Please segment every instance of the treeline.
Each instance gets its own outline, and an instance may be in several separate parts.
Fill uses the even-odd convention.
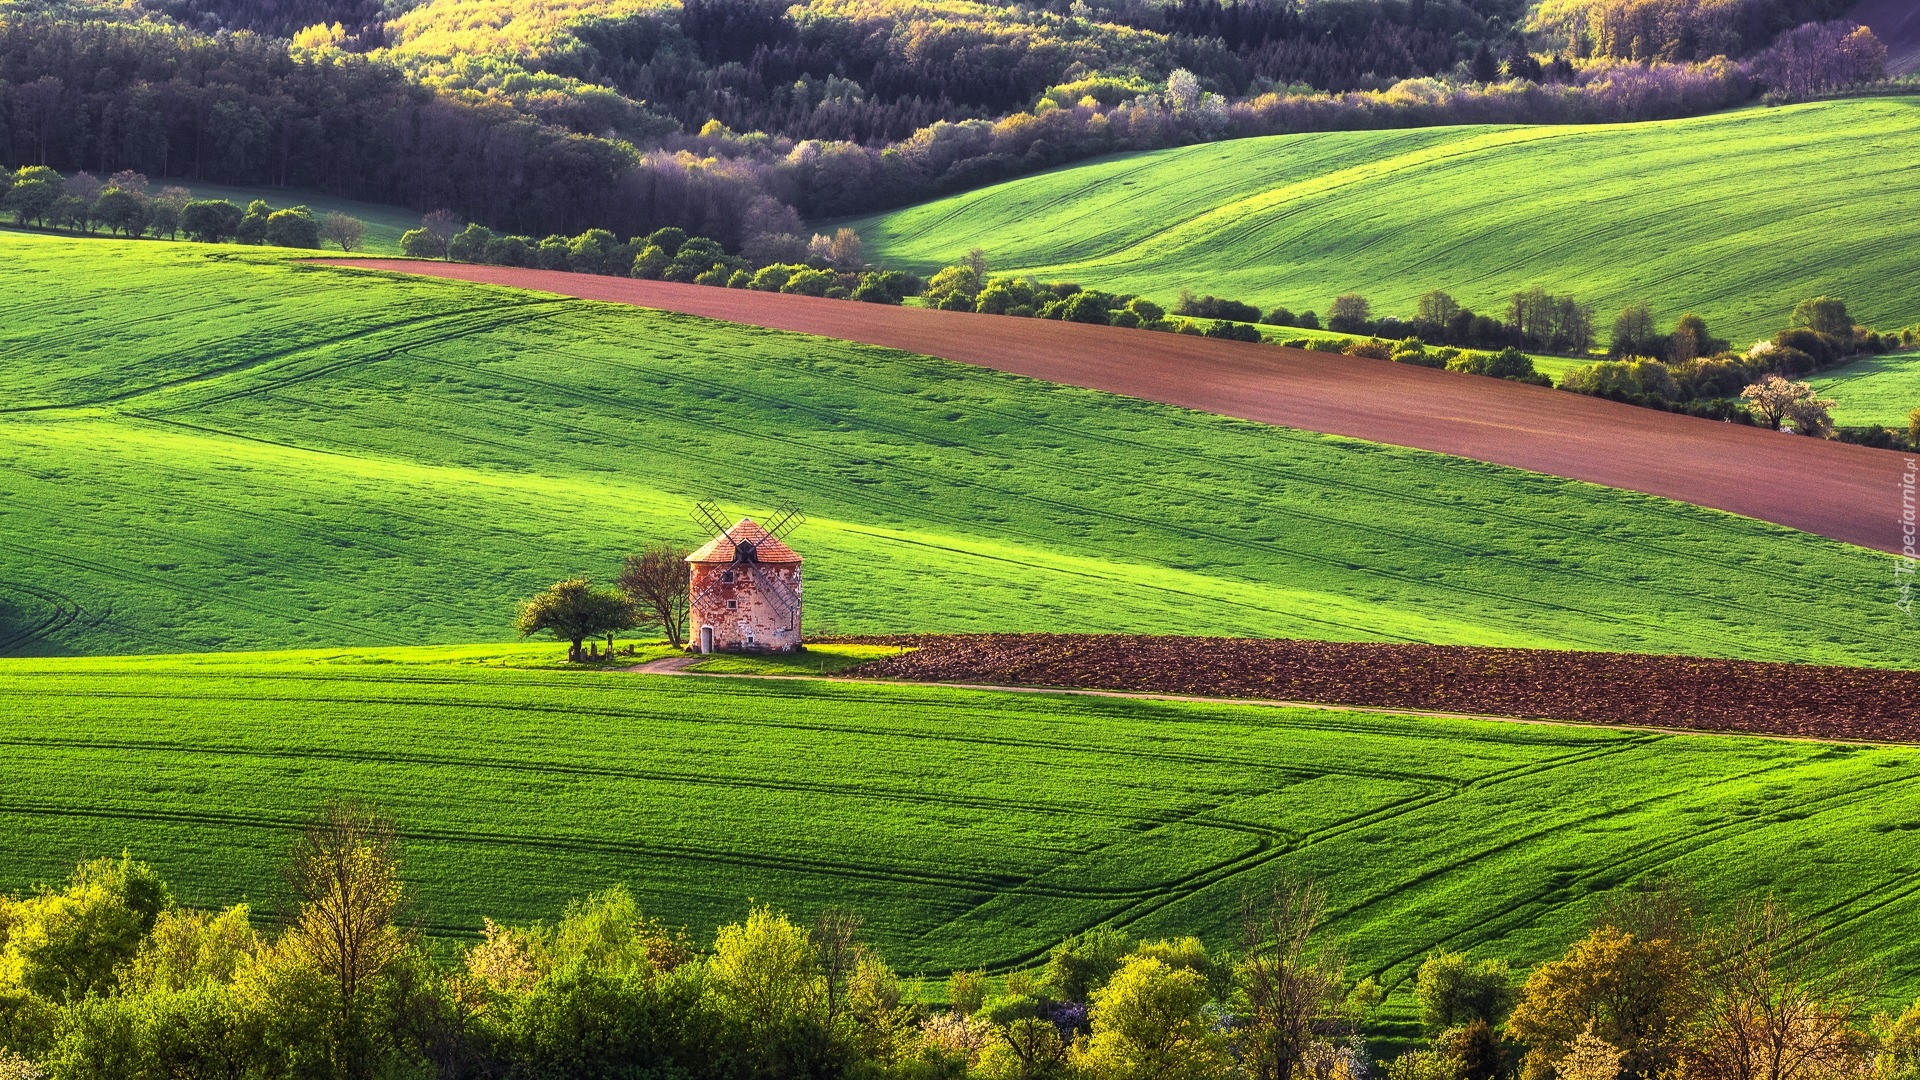
[[[295,56],[284,43],[242,33],[208,36],[165,25],[0,20],[0,150],[6,161],[105,175],[123,170],[237,185],[302,187],[369,201],[429,208],[443,205],[526,232],[573,231],[593,225],[651,227],[649,177],[636,171],[640,156],[628,146],[564,131],[502,106],[464,102],[417,85],[393,66],[339,51]]]
[[[1049,16],[1060,50],[955,28],[916,30],[911,52],[961,82],[989,71],[992,87],[1047,85],[1031,108],[1000,117],[926,121],[956,101],[916,74],[885,95],[841,74],[793,76],[762,46],[713,70],[725,91],[693,88],[701,49],[739,48],[757,32],[787,40],[785,8],[765,10],[693,4],[686,29],[654,25],[659,17],[577,23],[570,32],[611,43],[551,57],[553,67],[576,62],[578,76],[524,71],[497,57],[463,58],[427,72],[402,70],[388,54],[353,55],[331,38],[300,48],[244,32],[207,35],[163,23],[0,19],[0,160],[105,175],[124,170],[238,185],[298,187],[423,211],[445,206],[496,231],[532,236],[573,235],[592,227],[632,236],[671,226],[715,238],[732,250],[797,230],[797,222],[907,204],[1100,154],[1259,134],[1483,122],[1564,123],[1641,120],[1701,113],[1748,100],[1764,83],[1745,65],[1716,60],[1694,65],[1554,62],[1515,53],[1504,66],[1479,49],[1463,71],[1337,94],[1283,87],[1232,100],[1218,91],[1235,85],[1181,66],[1166,74],[1102,73],[1070,55],[1088,35],[1081,16]],[[1826,85],[1862,42],[1816,38],[1789,51],[1765,78],[1804,89]],[[889,24],[800,20],[785,47],[810,50],[816,67],[846,50],[871,49]],[[754,128],[828,132],[796,119],[810,110],[851,117],[867,106],[905,111],[805,140]],[[650,105],[585,79],[656,80]],[[1176,36],[1181,62],[1197,65],[1225,39]],[[1030,80],[1005,66],[1045,54]],[[897,69],[873,63],[875,86]]]
[[[1463,4],[1438,5],[1417,20],[1408,6],[1379,3],[1302,7],[1273,0],[1182,0],[1174,5],[1127,4],[950,13],[934,27],[891,13],[821,7],[792,9],[768,0],[696,0],[679,8],[582,20],[568,26],[569,44],[530,61],[539,70],[614,88],[677,120],[688,133],[715,119],[730,128],[793,138],[871,143],[897,141],[934,122],[998,117],[1029,108],[1044,94],[1089,73],[1087,90],[1113,104],[1163,81],[1176,68],[1191,70],[1212,90],[1232,97],[1290,85],[1333,91],[1381,89],[1403,78],[1449,74],[1490,32],[1487,20]]]
[[[1614,359],[1569,371],[1560,383],[1563,389],[1654,408],[1722,419],[1746,419],[1777,429],[1788,423],[1799,434],[1895,447],[1894,432],[1837,432],[1827,412],[1835,402],[1820,398],[1801,377],[1860,356],[1882,354],[1917,342],[1913,328],[1887,335],[1857,324],[1842,299],[1823,296],[1801,301],[1790,315],[1787,326],[1743,352],[1728,349],[1728,342],[1713,338],[1699,315],[1684,314],[1669,333],[1660,332],[1645,303],[1624,308],[1616,318],[1610,352]]]
[[[1842,299],[1822,296],[1799,302],[1784,328],[1741,353],[1712,335],[1704,318],[1688,312],[1663,331],[1644,302],[1626,307],[1613,320],[1606,361],[1574,368],[1561,379],[1560,389],[1672,412],[1769,427],[1889,449],[1920,448],[1920,409],[1904,431],[1879,427],[1835,428],[1829,413],[1835,402],[1820,397],[1802,377],[1853,359],[1920,344],[1920,325],[1885,334],[1856,323]],[[1474,313],[1442,290],[1424,294],[1411,318],[1374,317],[1370,301],[1356,293],[1334,299],[1325,328],[1338,333],[1369,336],[1342,343],[1274,335],[1282,347],[1339,351],[1345,354],[1552,386],[1521,348],[1587,357],[1595,343],[1594,306],[1535,287],[1511,294],[1504,320]],[[1250,303],[1183,292],[1175,313],[1313,329],[1322,327],[1318,313],[1277,307],[1264,315]],[[1256,330],[1247,340],[1265,339]]]
[[[1436,950],[1417,967],[1411,987],[1424,1033],[1414,1049],[1376,1061],[1365,1035],[1385,988],[1351,969],[1319,886],[1284,881],[1244,897],[1232,942],[1140,938],[1102,926],[1065,938],[1036,966],[994,975],[959,970],[933,986],[903,978],[865,936],[857,914],[831,907],[804,921],[759,905],[702,944],[646,913],[618,886],[571,903],[555,922],[516,926],[484,921],[480,941],[449,957],[414,932],[395,826],[361,804],[333,803],[301,832],[283,868],[291,895],[281,918],[264,921],[245,905],[214,912],[182,908],[153,869],[126,856],[83,863],[65,885],[0,901],[0,1074],[17,1080],[172,1080],[183,1077],[278,1077],[344,1080],[394,1076],[563,1078],[672,1076],[693,1080],[969,1080],[1509,1080],[1643,1080],[1678,1075],[1707,1080],[1909,1080],[1920,1073],[1920,1006],[1874,1015],[1880,972],[1775,901],[1744,901],[1723,919],[1701,918],[1685,890],[1671,884],[1625,888],[1562,955],[1520,975],[1502,958]]]
[[[1803,24],[1838,18],[1854,6],[1854,0],[1543,0],[1530,16],[1531,28],[1562,37],[1575,56],[1677,62],[1703,60],[1713,56],[1746,57],[1766,49],[1781,33]]]
[[[193,240],[208,243],[234,242],[300,248],[318,248],[323,241],[336,244],[345,252],[354,250],[364,237],[366,223],[340,213],[317,216],[304,204],[277,209],[264,200],[254,200],[244,209],[228,200],[194,200],[190,191],[173,185],[149,196],[147,176],[127,169],[103,181],[84,171],[67,178],[44,166],[27,166],[12,173],[0,172],[0,213],[11,214],[16,226],[32,225],[94,235],[104,228],[113,237],[175,239],[183,234]]]
[[[719,242],[671,226],[624,242],[608,230],[592,229],[573,237],[553,235],[537,241],[527,236],[499,235],[476,223],[459,228],[456,217],[444,211],[425,216],[422,227],[402,234],[402,253],[413,258],[444,258],[463,262],[587,273],[898,305],[924,289],[925,283],[909,273],[868,267],[860,239],[851,229],[841,228],[832,238],[819,233],[804,243],[793,237],[793,243],[764,261],[728,254]]]

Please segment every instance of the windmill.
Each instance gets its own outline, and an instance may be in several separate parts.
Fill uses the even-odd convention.
[[[806,520],[796,508],[777,510],[766,527],[745,516],[731,525],[712,501],[702,501],[695,506],[692,517],[709,531],[711,540],[688,557],[690,607],[701,651],[784,651],[799,648],[802,610],[801,558],[784,540]]]

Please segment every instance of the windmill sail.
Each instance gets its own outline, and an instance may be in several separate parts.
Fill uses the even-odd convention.
[[[750,568],[757,592],[782,616],[791,621],[798,615],[801,609],[800,597],[785,582],[756,564]]]

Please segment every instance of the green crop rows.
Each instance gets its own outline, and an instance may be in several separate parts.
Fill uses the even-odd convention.
[[[1886,665],[1911,663],[1912,626],[1897,610],[1885,556],[1726,514],[1443,456],[1239,422],[877,349],[500,289],[297,265],[266,251],[0,234],[14,304],[0,330],[0,646],[19,653],[146,652],[504,640],[515,600],[566,573],[610,574],[622,554],[653,538],[700,541],[688,504],[708,495],[745,511],[797,502],[812,519],[795,541],[807,557],[809,631],[1054,630],[1239,634],[1623,649]]]
[[[408,872],[425,926],[442,935],[472,935],[482,915],[519,920],[552,915],[568,897],[623,881],[656,913],[701,935],[757,898],[805,915],[835,902],[861,910],[888,956],[908,971],[1019,963],[1071,931],[1106,920],[1145,934],[1197,932],[1225,945],[1240,895],[1286,872],[1323,880],[1357,967],[1401,979],[1431,946],[1470,947],[1531,962],[1559,950],[1615,885],[1671,874],[1695,882],[1709,907],[1772,891],[1888,965],[1892,989],[1920,991],[1920,964],[1909,931],[1920,904],[1920,749],[1399,717],[1380,714],[818,682],[656,677],[489,667],[472,649],[0,662],[7,765],[0,782],[0,890],[58,877],[78,857],[130,849],[162,869],[187,903],[275,902],[273,867],[298,820],[331,793],[372,798],[396,816],[407,836]]]
[[[1912,323],[1920,274],[1910,254],[1920,243],[1920,172],[1910,168],[1911,149],[1920,138],[1920,99],[1870,99],[1746,111],[1673,121],[1592,127],[1447,127],[1401,131],[1327,133],[1239,140],[1108,159],[974,191],[854,223],[872,254],[898,265],[931,269],[981,246],[996,267],[1172,299],[1181,289],[1322,312],[1335,295],[1358,290],[1382,313],[1410,315],[1423,291],[1444,288],[1475,309],[1502,314],[1509,293],[1537,284],[1599,304],[1605,317],[1633,301],[1647,300],[1664,326],[1686,310],[1703,314],[1720,335],[1742,341],[1779,328],[1797,300],[1813,294],[1841,294],[1863,321],[1885,327]]]

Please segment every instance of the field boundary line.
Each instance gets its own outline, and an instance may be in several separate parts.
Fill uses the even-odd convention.
[[[1918,741],[1830,738],[1706,728],[1678,728],[1644,724],[1612,723],[1480,713],[1452,712],[1276,699],[1221,697],[1070,687],[1028,686],[981,683],[962,683],[797,674],[699,672],[684,670],[641,671],[642,666],[615,670],[619,672],[718,679],[741,679],[912,687],[944,687],[977,691],[1084,696],[1170,702],[1300,709],[1432,719],[1446,719],[1592,729],[1664,735],[1747,738],[1825,745],[1847,745],[1868,747],[1917,745]]]

